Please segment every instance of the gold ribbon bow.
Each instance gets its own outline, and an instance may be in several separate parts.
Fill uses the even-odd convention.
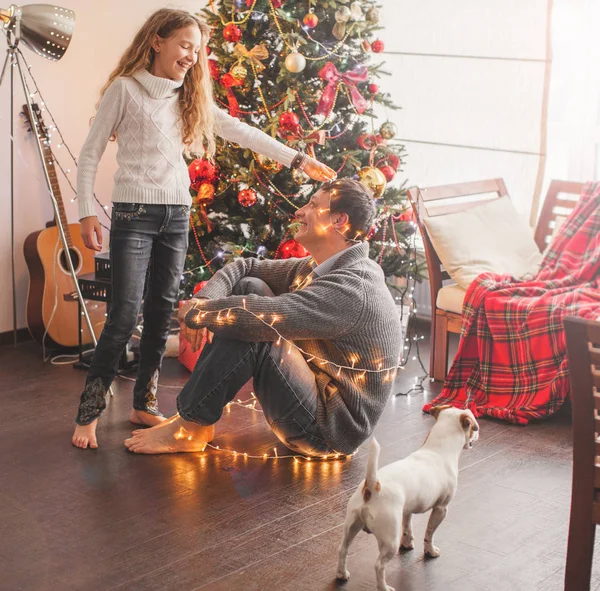
[[[242,58],[249,59],[257,71],[260,72],[266,67],[262,64],[262,60],[268,59],[268,51],[265,45],[262,43],[254,46],[250,51],[242,43],[237,43],[234,49],[234,54]]]

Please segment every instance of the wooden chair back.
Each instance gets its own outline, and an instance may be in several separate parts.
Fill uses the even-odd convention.
[[[600,454],[600,443],[597,435],[600,431],[600,322],[568,317],[564,319],[571,388],[572,421],[573,437],[573,469],[571,510],[565,579],[567,591],[588,588],[591,575],[595,526],[600,523],[600,466],[597,459]]]
[[[575,207],[578,201],[585,183],[566,181],[552,180],[545,198],[536,227],[534,238],[537,245],[541,252],[543,252],[552,239],[556,226],[561,225]]]
[[[408,194],[423,241],[429,276],[433,316],[435,316],[435,305],[438,291],[442,288],[444,280],[449,279],[448,274],[443,270],[441,262],[430,240],[422,220],[423,217],[435,217],[467,210],[484,202],[499,198],[508,194],[503,179],[502,178],[447,185],[420,189],[415,187],[408,190]]]

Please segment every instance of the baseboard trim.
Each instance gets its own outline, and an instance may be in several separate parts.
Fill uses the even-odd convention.
[[[0,346],[8,345],[12,345],[14,342],[14,335],[12,330],[10,331],[0,333]],[[17,329],[17,343],[33,340],[27,328]]]

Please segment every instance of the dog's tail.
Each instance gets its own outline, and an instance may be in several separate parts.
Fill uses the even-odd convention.
[[[380,446],[375,438],[373,437],[370,444],[365,483],[362,492],[364,502],[368,502],[374,493],[378,493],[381,489],[381,486],[377,478],[378,464],[380,450]]]

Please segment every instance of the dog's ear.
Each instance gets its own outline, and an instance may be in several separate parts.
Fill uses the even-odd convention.
[[[440,413],[444,410],[450,408],[452,408],[452,405],[441,405],[439,406],[435,406],[430,409],[429,412],[433,417],[437,420]]]
[[[462,428],[466,431],[471,428],[473,431],[478,431],[479,427],[477,423],[470,414],[466,413],[462,413],[460,416],[460,421]]]

